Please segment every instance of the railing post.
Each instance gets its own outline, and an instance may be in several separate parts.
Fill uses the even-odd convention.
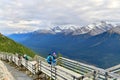
[[[14,56],[14,62],[16,65],[16,58]]]
[[[55,66],[55,80],[57,79],[57,68]]]
[[[73,80],[75,80],[75,76],[73,76]]]
[[[97,80],[97,72],[95,71],[93,71],[93,80]]]
[[[84,76],[81,76],[80,80],[83,80],[84,78]]]
[[[21,68],[21,59],[18,60],[18,64]]]
[[[25,61],[26,71],[28,67],[28,61],[26,59]]]
[[[45,73],[45,80],[47,80],[47,75]]]
[[[35,64],[34,66],[32,63],[32,71],[34,75],[36,72]]]
[[[7,59],[7,53],[5,56],[5,62]]]
[[[108,72],[105,72],[105,80],[108,80]]]
[[[41,69],[42,65],[42,61],[40,60],[39,62],[40,66],[39,64],[40,68],[40,72],[42,68]]]
[[[28,61],[26,59],[26,68],[28,68]]]
[[[10,62],[12,62],[12,56],[11,54]]]
[[[51,69],[51,80],[52,80],[52,65],[50,65]]]

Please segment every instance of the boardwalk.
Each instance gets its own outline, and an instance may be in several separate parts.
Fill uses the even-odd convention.
[[[58,59],[59,63],[60,64],[56,66],[52,66],[45,62],[45,61],[42,57],[42,61],[40,58],[38,61],[31,60],[33,61],[27,61],[23,58],[21,59],[17,58],[19,57],[15,55],[1,54],[0,53],[0,58],[3,60],[8,60],[6,61],[13,62],[16,66],[20,67],[22,65],[23,67],[21,68],[27,68],[25,69],[31,73],[31,74],[35,75],[39,73],[40,72],[44,73],[47,76],[55,80],[120,80],[120,75],[116,73],[112,72],[110,72],[106,70],[100,68],[94,67],[96,66],[88,65],[83,63],[68,59],[62,57]],[[118,70],[120,69],[117,66]]]

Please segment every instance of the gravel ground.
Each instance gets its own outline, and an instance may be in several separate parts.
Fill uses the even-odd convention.
[[[4,63],[0,60],[0,80],[15,80],[12,75],[7,68]]]
[[[7,63],[2,61],[0,61],[0,72],[2,72],[2,75],[0,73],[0,77],[2,76],[6,79],[3,79],[4,80],[34,80],[26,74],[24,73],[26,72],[20,71],[14,67]],[[1,63],[3,66],[2,66],[4,69],[1,68]],[[3,80],[1,79],[0,79],[1,80]]]

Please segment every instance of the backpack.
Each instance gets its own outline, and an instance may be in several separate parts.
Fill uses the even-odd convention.
[[[52,62],[50,61],[52,61],[52,56],[49,56],[48,61]]]
[[[25,59],[28,60],[28,56],[26,56]]]

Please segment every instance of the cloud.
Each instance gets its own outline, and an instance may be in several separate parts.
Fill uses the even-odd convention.
[[[9,33],[25,31],[31,31],[40,28],[44,28],[49,29],[47,28],[59,25],[85,25],[91,23],[95,21],[102,20],[116,21],[120,21],[120,15],[119,17],[120,9],[120,0],[81,0],[28,0],[0,0],[0,32]]]
[[[2,27],[0,27],[1,32],[5,34],[13,33],[22,32],[29,32],[39,29],[38,25],[41,23],[38,21],[22,21],[18,22],[8,21],[0,21],[0,23]]]

